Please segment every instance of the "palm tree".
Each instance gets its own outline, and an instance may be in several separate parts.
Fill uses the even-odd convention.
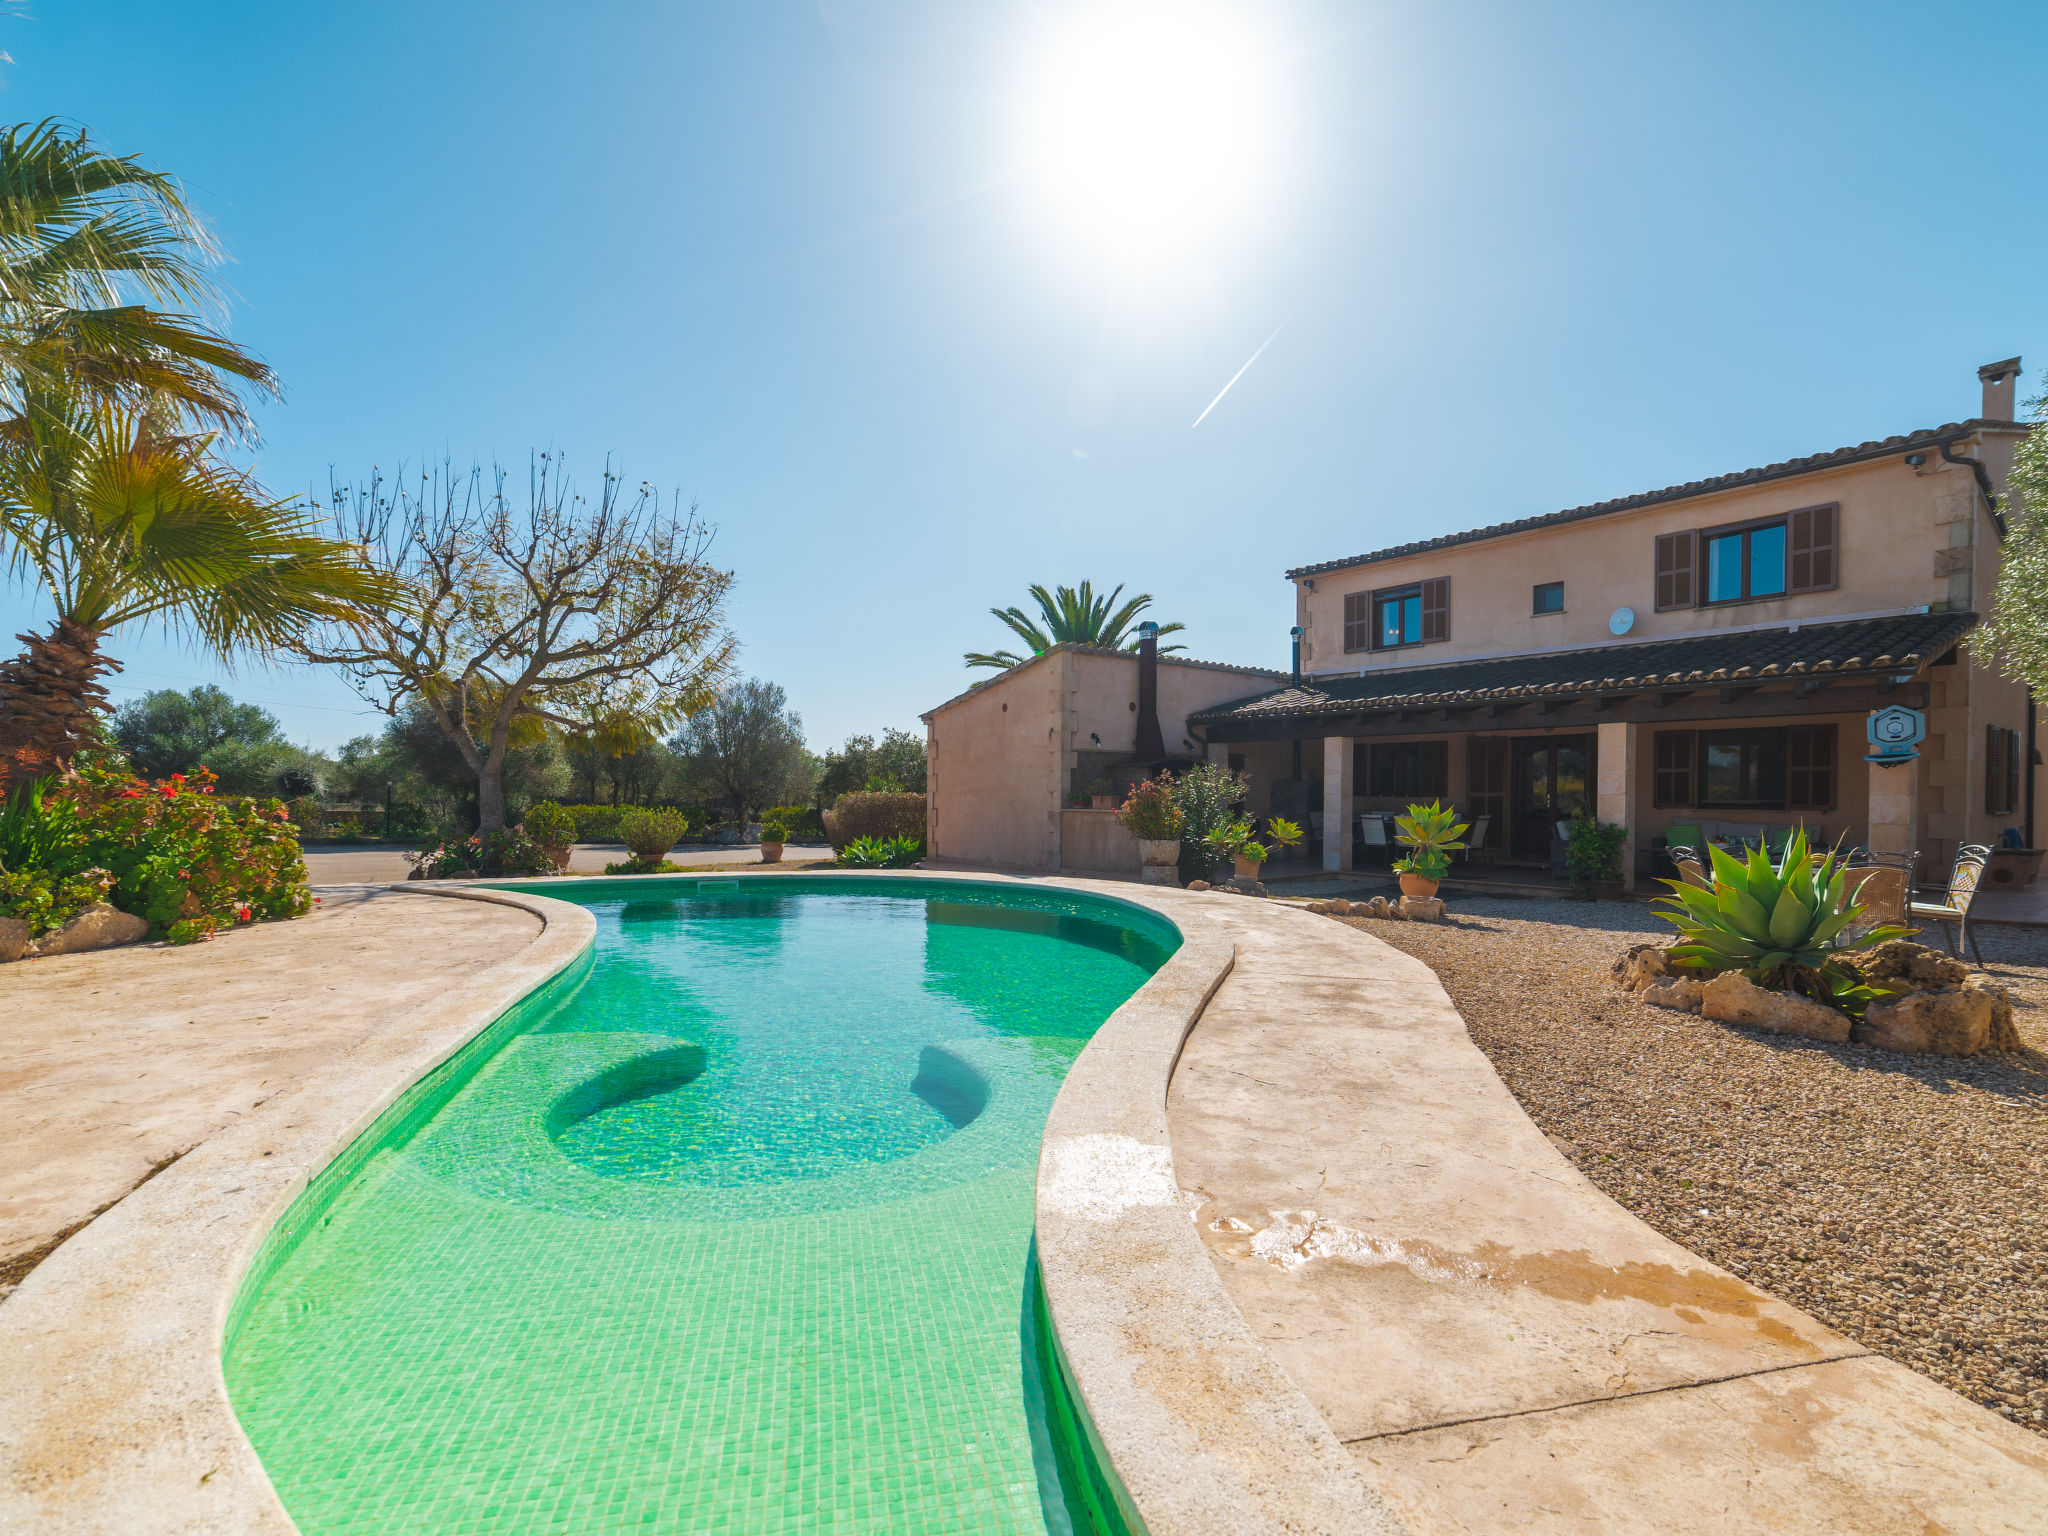
[[[251,424],[238,384],[276,393],[270,369],[188,312],[216,307],[220,298],[206,271],[219,253],[173,178],[97,148],[83,134],[47,121],[0,129],[0,409],[19,416],[33,392],[49,390],[97,394],[135,410],[158,410],[167,401],[187,425],[245,433]]]
[[[1139,594],[1117,607],[1121,584],[1105,597],[1095,597],[1090,581],[1084,580],[1077,589],[1061,585],[1054,594],[1038,583],[1027,589],[1038,607],[1043,626],[1015,606],[989,611],[1030,647],[1030,655],[1042,654],[1056,644],[1069,643],[1135,651],[1139,645],[1134,633],[1128,633],[1134,621],[1153,601],[1151,594]],[[1012,668],[1030,657],[1001,650],[994,653],[966,653],[965,664],[969,667]],[[1159,635],[1185,630],[1184,624],[1173,622],[1158,626]],[[1185,649],[1175,645],[1160,647],[1161,654]]]
[[[120,626],[155,620],[226,660],[239,649],[273,654],[319,623],[398,603],[396,586],[370,569],[356,547],[322,536],[311,512],[269,499],[249,478],[213,458],[207,436],[177,433],[174,405],[136,414],[105,398],[41,393],[26,400],[24,414],[0,424],[0,543],[15,578],[31,577],[49,593],[58,615],[46,634],[20,636],[27,651],[0,666],[0,780],[61,768],[80,747],[96,739],[107,696],[98,678],[119,665],[98,650],[103,636]]]

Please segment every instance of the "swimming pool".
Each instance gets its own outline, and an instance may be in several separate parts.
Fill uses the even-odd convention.
[[[531,889],[590,907],[599,925],[594,955],[510,1013],[392,1109],[296,1202],[249,1271],[230,1317],[224,1363],[233,1404],[287,1508],[308,1536],[378,1532],[1066,1532],[1090,1527],[1086,1469],[1073,1464],[1055,1382],[1052,1400],[1029,1254],[1039,1136],[1060,1080],[1091,1034],[1179,945],[1171,924],[1108,899],[961,881],[781,876],[552,882]]]

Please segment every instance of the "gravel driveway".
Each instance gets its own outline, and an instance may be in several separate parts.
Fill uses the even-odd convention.
[[[1949,1060],[1792,1040],[1653,1008],[1616,991],[1607,972],[1628,943],[1672,936],[1646,906],[1477,896],[1460,899],[1444,926],[1345,918],[1433,967],[1466,1020],[1473,1038],[1538,1125],[1595,1184],[1654,1228],[1817,1316],[1840,1331],[2048,1437],[2048,1072],[2048,932],[1983,928],[1988,971],[2011,988],[2025,1052]]]

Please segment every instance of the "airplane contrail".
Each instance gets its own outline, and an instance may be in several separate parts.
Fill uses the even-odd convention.
[[[1191,425],[1191,430],[1199,425],[1239,380],[1284,328],[1288,321],[1284,319],[1279,326],[1232,377]]]

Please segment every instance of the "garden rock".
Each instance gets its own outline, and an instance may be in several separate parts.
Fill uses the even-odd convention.
[[[0,918],[0,963],[15,961],[22,958],[28,947],[30,938],[30,925],[27,920],[16,918]]]
[[[148,936],[149,924],[145,918],[123,912],[104,902],[97,902],[81,910],[57,931],[42,941],[36,951],[41,957],[98,950],[137,942]]]
[[[2012,1025],[2010,1003],[2003,988],[1982,978],[1970,977],[1960,986],[1913,992],[1871,1003],[1853,1035],[1857,1042],[1888,1050],[1956,1057],[1973,1055],[1994,1045],[1995,1037],[2009,1038],[2014,1044],[1995,1047],[2009,1050],[2018,1044]]]
[[[1639,992],[1671,974],[1664,947],[1653,943],[1639,943],[1631,946],[1612,968],[1611,975],[1616,985],[1624,991]]]
[[[1653,1006],[1695,1014],[1701,1013],[1703,1003],[1704,985],[1700,981],[1668,976],[1654,978],[1640,993],[1640,1000]]]
[[[1402,918],[1411,921],[1440,922],[1444,917],[1445,905],[1442,899],[1404,896],[1399,901],[1399,911]]]
[[[1340,916],[1347,916],[1354,915],[1356,910],[1353,904],[1347,899],[1339,898],[1326,902],[1323,907],[1329,915]]]
[[[1963,985],[1972,974],[1964,963],[1938,950],[1896,938],[1851,959],[1851,964],[1868,980],[1896,992]]]
[[[1197,892],[1205,892],[1211,889],[1209,882],[1200,879],[1189,882],[1186,888],[1190,891]]]
[[[1835,1043],[1846,1043],[1850,1038],[1850,1021],[1845,1015],[1793,993],[1772,991],[1756,986],[1738,972],[1726,972],[1705,983],[1702,989],[1702,1013],[1706,1018]]]

